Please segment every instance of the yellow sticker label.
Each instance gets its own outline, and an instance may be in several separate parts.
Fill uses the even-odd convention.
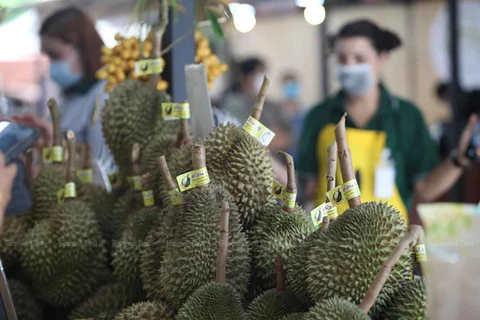
[[[91,122],[91,126],[94,126],[98,120],[100,112],[100,97],[97,97],[97,99],[95,101],[94,109],[92,115]]]
[[[319,206],[311,211],[311,217],[313,224],[317,227],[321,225],[324,217],[327,216],[331,218],[335,218],[338,217],[337,209],[337,207],[328,202],[324,202],[326,203],[323,203]]]
[[[142,194],[144,205],[146,207],[150,207],[156,204],[154,198],[152,189],[147,191],[143,191]]]
[[[262,124],[262,123],[250,116],[247,120],[243,127],[243,130],[249,134],[257,140],[264,146],[268,146],[275,136],[275,134],[269,129]]]
[[[113,173],[109,174],[108,173],[108,178],[111,186],[113,187],[117,187],[121,186],[121,181],[120,176],[118,172]]]
[[[57,200],[58,204],[62,204],[64,203],[65,193],[65,188],[61,188],[58,192],[57,190]]]
[[[287,208],[294,208],[296,203],[296,201],[297,193],[290,193],[287,191],[285,186],[276,181],[274,181],[272,185],[272,192],[271,190],[272,195],[273,195],[279,199],[284,201],[284,206]]]
[[[63,156],[64,152],[63,151],[63,147],[61,146],[55,146],[51,148],[51,154],[52,152],[51,158],[53,162],[63,162]]]
[[[93,179],[93,170],[91,169],[84,169],[82,170],[77,170],[76,173],[77,177],[79,181],[86,184],[91,183],[92,183]]]
[[[42,149],[42,158],[43,164],[48,164],[52,163],[52,152],[51,148],[47,147],[46,147]]]
[[[127,179],[131,187],[134,191],[142,191],[142,177],[140,176],[129,176],[131,177],[127,177]]]
[[[163,65],[161,59],[149,59],[145,60],[141,60],[135,63],[135,74],[138,76],[157,74],[161,74],[163,71]]]
[[[76,198],[77,196],[76,190],[76,186],[74,182],[70,182],[65,184],[65,198]]]
[[[210,180],[207,168],[200,168],[202,169],[195,170],[181,175],[176,178],[180,191],[182,192],[201,186],[205,185],[210,183]]]
[[[424,244],[419,244],[414,247],[416,259],[419,263],[425,262],[427,261],[427,257],[426,248]]]
[[[164,120],[190,119],[191,115],[190,114],[190,107],[189,103],[162,103],[161,107],[162,109],[162,116]]]
[[[326,194],[329,200],[332,204],[336,206],[355,197],[360,196],[361,194],[357,181],[354,179],[345,183],[334,188],[328,192]]]
[[[170,205],[173,206],[178,206],[181,204],[181,200],[180,191],[178,189],[167,191],[170,199]]]

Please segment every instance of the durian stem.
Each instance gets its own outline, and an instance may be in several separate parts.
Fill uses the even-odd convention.
[[[68,183],[75,182],[76,174],[76,142],[75,135],[73,131],[69,130],[67,133],[68,158],[67,162],[66,179],[66,183]]]
[[[297,193],[296,179],[295,174],[294,161],[292,156],[285,152],[279,150],[278,154],[282,155],[284,158],[286,163],[287,169],[287,182],[286,189],[288,193]],[[294,210],[294,208],[292,208],[284,207],[283,210],[291,214]]]
[[[328,230],[330,222],[330,220],[331,220],[329,216],[325,216],[324,218],[323,216],[321,229],[324,233],[324,231]]]
[[[86,169],[91,169],[93,168],[92,161],[92,149],[90,145],[91,144],[86,144],[85,147],[84,161],[83,168]]]
[[[157,59],[161,57],[162,41],[163,36],[166,30],[167,26],[169,22],[169,17],[168,15],[169,11],[168,4],[168,0],[159,0],[160,4],[159,9],[159,21],[158,25],[152,28],[153,39],[152,40],[152,52],[151,59]],[[155,89],[157,88],[157,84],[160,78],[160,74],[153,74],[150,78],[149,83],[150,87]]]
[[[226,283],[226,266],[228,251],[229,225],[230,208],[227,200],[221,200],[221,209],[220,232],[220,238],[219,242],[217,258],[216,267],[216,282],[224,284]]]
[[[355,174],[352,161],[350,150],[348,144],[345,124],[347,113],[345,113],[340,120],[335,129],[335,137],[338,147],[338,157],[340,161],[340,165],[342,176],[343,184],[351,180],[355,179]],[[361,201],[360,196],[358,196],[348,200],[349,207],[353,208],[357,207],[361,205]]]
[[[77,144],[76,151],[77,151],[76,155],[77,159],[77,164],[76,166],[78,170],[82,169],[84,168],[85,158],[85,144]]]
[[[175,146],[176,148],[180,148],[181,146],[190,145],[192,144],[192,138],[191,138],[189,126],[188,119],[181,119],[181,126]]]
[[[419,236],[417,243],[417,245],[424,245],[425,243],[425,234],[423,228],[422,229]],[[417,260],[417,262],[419,266],[421,275],[424,276],[425,276],[425,263],[423,262],[418,262]]]
[[[174,180],[171,175],[165,156],[162,156],[158,158],[158,164],[160,171],[169,191],[177,189],[177,185],[176,185]]]
[[[153,183],[152,178],[153,178],[150,173],[147,173],[142,176],[142,191],[149,191],[153,189]]]
[[[270,80],[265,75],[263,82],[263,83],[254,106],[252,112],[251,116],[256,120],[260,120],[262,114],[267,92],[270,84]]]
[[[400,241],[397,246],[386,261],[383,264],[380,271],[378,272],[374,281],[370,286],[362,301],[359,306],[359,307],[363,312],[368,313],[371,308],[374,304],[378,296],[395,265],[407,249],[410,250],[418,241],[423,231],[423,227],[416,225],[410,225],[408,232]]]
[[[192,145],[193,165],[193,169],[196,170],[201,169],[206,167],[206,157],[205,150],[204,146],[198,144],[194,144]],[[197,187],[198,188],[203,189],[208,188],[209,184]]]
[[[47,104],[51,115],[53,127],[53,141],[52,145],[55,146],[62,146],[62,140],[60,128],[60,121],[58,105],[55,99],[54,100],[53,98],[48,100]]]
[[[336,179],[337,157],[337,144],[338,143],[334,142],[328,146],[327,151],[328,155],[327,164],[327,172],[325,178],[327,182],[327,192],[335,188],[336,184]],[[327,196],[326,198],[326,202],[330,202]]]
[[[284,292],[285,290],[285,277],[282,257],[278,254],[275,259],[275,270],[276,288],[277,292]]]
[[[137,143],[135,143],[132,148],[131,160],[132,164],[132,175],[136,176],[141,174],[140,161],[140,145]]]

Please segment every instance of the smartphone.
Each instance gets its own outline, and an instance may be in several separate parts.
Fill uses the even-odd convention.
[[[467,152],[466,156],[470,159],[474,161],[480,161],[480,159],[476,154],[476,149],[480,147],[480,121],[478,121],[475,127]]]

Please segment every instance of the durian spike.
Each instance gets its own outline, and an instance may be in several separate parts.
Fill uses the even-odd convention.
[[[321,230],[324,231],[328,230],[329,226],[331,220],[329,216],[324,216],[322,220],[322,223]]]
[[[254,106],[252,112],[251,116],[256,120],[260,120],[262,114],[265,101],[267,92],[270,84],[270,80],[265,75],[262,86],[258,94],[258,96]]]
[[[75,182],[76,172],[76,141],[74,132],[68,129],[67,136],[68,158],[67,162],[66,179],[66,183],[68,183]]]
[[[193,170],[198,170],[206,167],[206,157],[205,150],[204,146],[197,144],[193,144],[192,146]],[[197,187],[198,188],[203,189],[208,188],[209,184]]]
[[[386,262],[383,263],[380,271],[378,272],[374,281],[370,286],[362,301],[359,306],[359,307],[363,312],[368,313],[371,308],[374,304],[378,296],[395,265],[407,249],[410,250],[419,240],[423,231],[423,227],[416,225],[410,225],[408,232],[400,241],[395,249],[390,255]]]
[[[286,188],[287,192],[292,194],[297,192],[294,163],[293,157],[287,153],[279,150],[278,154],[282,155],[284,158],[286,163],[287,169],[287,183]],[[294,208],[292,208],[284,207],[283,210],[291,214],[294,210]]]
[[[340,161],[340,165],[342,176],[343,183],[347,182],[351,180],[355,179],[355,174],[352,161],[350,150],[348,144],[346,132],[345,122],[347,113],[344,114],[335,128],[335,137],[338,147],[338,157]],[[349,200],[348,201],[349,207],[352,208],[358,207],[361,203],[360,195]]]
[[[152,29],[153,38],[152,39],[152,50],[151,59],[157,59],[161,57],[162,41],[163,36],[166,30],[167,26],[169,22],[169,15],[168,0],[159,0],[160,5],[159,8],[159,21],[158,25],[154,26]],[[160,76],[159,74],[154,74],[150,76],[149,82],[149,86],[154,89],[156,89]]]
[[[218,248],[217,260],[216,265],[216,283],[226,284],[226,267],[228,251],[229,225],[230,208],[227,200],[221,200],[221,209],[220,232],[220,238]]]
[[[337,144],[338,143],[334,142],[328,146],[327,150],[328,154],[327,163],[327,172],[325,177],[327,184],[327,192],[335,188],[336,184],[336,179],[337,157]],[[326,202],[330,202],[327,196],[326,198]]]
[[[137,143],[135,143],[132,148],[131,163],[132,161],[132,175],[136,176],[141,174],[140,161],[140,145]]]
[[[177,185],[176,185],[174,180],[171,175],[165,156],[162,156],[158,158],[158,164],[160,171],[169,191],[177,189]]]
[[[55,99],[52,98],[48,100],[47,104],[51,115],[53,127],[53,139],[52,146],[62,146],[62,138],[60,128],[60,122],[59,111],[57,103]]]
[[[189,127],[188,119],[181,119],[180,122],[181,122],[181,126],[175,145],[176,148],[180,148],[181,146],[190,145],[192,144],[192,140]]]
[[[90,145],[91,144],[86,144],[85,147],[84,157],[83,168],[86,169],[91,169],[93,168],[92,161],[92,149]]]
[[[151,174],[149,173],[147,173],[142,176],[142,191],[149,191],[153,189],[153,178]]]
[[[275,270],[276,288],[277,292],[284,292],[285,290],[285,278],[283,262],[281,255],[277,255],[275,259]]]

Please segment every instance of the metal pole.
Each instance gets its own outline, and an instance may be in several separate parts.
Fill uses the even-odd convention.
[[[322,76],[322,89],[324,97],[325,98],[328,96],[330,87],[329,84],[329,75],[328,54],[329,50],[328,31],[328,27],[327,23],[328,19],[328,12],[327,16],[323,22],[320,26],[320,43],[321,57],[321,61],[320,65],[321,69],[320,71]]]

